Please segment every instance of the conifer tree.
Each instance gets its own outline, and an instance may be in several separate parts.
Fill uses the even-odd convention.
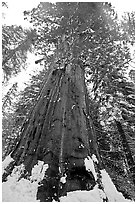
[[[2,54],[3,58],[2,60],[3,78],[3,82],[6,83],[11,77],[11,76],[15,75],[19,72],[21,71],[21,67],[24,67],[26,60],[28,51],[32,51],[33,49],[33,42],[35,39],[36,35],[34,30],[23,29],[21,26],[17,26],[13,25],[11,26],[3,25],[2,28]]]
[[[92,102],[97,104],[100,115],[102,118],[102,105],[112,102],[112,112],[117,105],[113,99],[117,91],[116,87],[119,83],[119,79],[123,79],[124,68],[123,64],[126,64],[131,58],[128,46],[124,43],[128,40],[126,34],[122,39],[119,25],[116,20],[116,16],[112,8],[108,3],[83,2],[60,2],[55,4],[44,2],[30,12],[23,12],[31,21],[36,28],[37,37],[34,45],[37,49],[37,53],[43,56],[37,63],[44,59],[47,62],[49,51],[51,51],[51,62],[46,74],[43,84],[40,88],[30,112],[27,113],[27,117],[21,129],[19,140],[10,155],[12,160],[6,168],[3,177],[3,181],[6,181],[8,175],[12,174],[16,166],[19,167],[23,164],[23,168],[19,173],[19,180],[22,178],[30,179],[34,167],[41,161],[43,162],[43,168],[48,164],[48,169],[44,172],[44,176],[40,182],[37,193],[37,198],[41,201],[53,201],[53,199],[59,201],[60,196],[65,195],[68,191],[83,190],[92,190],[96,184],[98,189],[102,194],[102,201],[109,201],[109,197],[106,193],[102,181],[101,170],[105,168],[98,145],[98,137],[95,124],[94,116],[91,116],[89,95],[91,94]],[[86,83],[92,84],[92,93],[87,91]],[[86,166],[86,162],[90,163],[90,169]],[[104,101],[101,96],[104,94]],[[111,144],[107,144],[107,149]]]

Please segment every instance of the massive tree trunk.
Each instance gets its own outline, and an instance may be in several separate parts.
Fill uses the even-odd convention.
[[[117,192],[106,173],[104,173],[103,166],[97,146],[96,136],[91,116],[90,117],[88,106],[89,105],[87,92],[85,83],[84,70],[77,62],[72,65],[69,64],[62,69],[58,69],[53,66],[49,71],[47,78],[39,96],[38,100],[34,106],[27,121],[24,124],[20,135],[20,139],[14,150],[10,155],[12,159],[6,167],[3,176],[3,182],[6,182],[8,175],[13,174],[17,172],[17,182],[23,178],[33,182],[36,178],[32,179],[35,173],[34,168],[41,177],[39,183],[36,198],[42,202],[46,202],[55,200],[58,201],[60,197],[66,195],[66,192],[80,190],[92,190],[96,186],[98,190],[98,194],[100,197],[101,201],[109,201],[109,198],[105,190],[104,185],[107,186],[109,184],[103,184],[102,180],[106,183],[106,178],[107,178],[114,191],[114,197],[111,201],[115,200],[115,195]],[[42,165],[38,171],[37,167],[38,165]],[[111,200],[111,193],[110,196],[110,202]],[[105,174],[105,179],[103,178]]]
[[[115,120],[116,122],[117,128],[120,135],[123,147],[123,148],[126,158],[129,169],[129,171],[133,179],[133,182],[135,182],[135,163],[133,159],[129,145],[127,141],[126,136],[122,127],[121,123],[119,121]]]
[[[86,171],[84,160],[89,156],[96,155],[101,164],[101,160],[98,153],[95,136],[93,129],[92,122],[88,112],[87,99],[87,95],[84,78],[84,70],[78,64],[72,66],[68,65],[65,69],[54,69],[49,72],[48,77],[38,101],[30,115],[29,119],[23,126],[19,141],[15,149],[11,154],[11,156],[14,160],[7,169],[3,175],[3,181],[13,171],[14,166],[18,166],[23,163],[25,167],[25,171],[23,176],[29,176],[34,165],[36,165],[39,160],[44,162],[44,164],[48,164],[49,167],[43,180],[38,190],[37,197],[42,201],[50,201],[54,198],[56,199],[61,195],[69,191],[76,190],[91,190],[95,184],[95,178],[91,172]],[[67,181],[64,186],[60,180],[67,174]]]

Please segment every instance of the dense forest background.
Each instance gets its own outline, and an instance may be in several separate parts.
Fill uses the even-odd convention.
[[[98,3],[98,5],[92,3],[87,5],[78,2],[68,3],[59,3],[53,4],[46,2],[42,2],[38,7],[28,11],[24,11],[24,18],[32,23],[33,26],[29,29],[24,29],[23,27],[14,25],[10,26],[2,25],[2,47],[3,89],[7,87],[12,77],[18,76],[24,68],[27,74],[27,60],[30,52],[34,54],[34,60],[37,66],[41,66],[40,70],[31,75],[30,80],[25,84],[25,88],[21,92],[18,86],[18,82],[13,83],[5,94],[4,92],[2,102],[3,102],[2,111],[3,116],[2,123],[3,132],[2,139],[2,153],[3,159],[12,151],[19,140],[23,124],[29,117],[30,113],[38,100],[40,92],[42,88],[49,69],[55,63],[60,69],[66,64],[73,63],[76,57],[84,68],[86,85],[88,89],[89,103],[89,108],[93,123],[100,154],[106,169],[112,179],[118,190],[122,192],[127,198],[134,198],[134,172],[135,146],[135,67],[134,63],[135,31],[135,12],[125,13],[120,20],[119,20],[116,12],[110,3]],[[97,12],[93,12],[89,19],[89,11],[94,10],[97,5]],[[67,54],[73,52],[73,59]],[[9,4],[3,3],[4,8]],[[75,9],[76,9],[75,15],[72,15]]]

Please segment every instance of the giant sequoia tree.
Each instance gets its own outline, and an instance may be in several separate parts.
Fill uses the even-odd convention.
[[[118,77],[122,79],[124,70],[124,64],[131,60],[128,47],[124,43],[128,41],[127,35],[122,36],[119,24],[116,21],[116,16],[110,5],[106,3],[82,3],[77,2],[69,3],[40,3],[38,7],[30,12],[25,12],[26,18],[29,18],[35,27],[35,31],[38,35],[35,39],[35,45],[37,49],[37,53],[43,55],[42,59],[35,62],[38,63],[42,60],[48,63],[48,67],[43,84],[40,89],[33,103],[33,107],[27,116],[17,140],[18,141],[10,155],[12,159],[3,174],[3,181],[18,168],[19,175],[18,181],[22,178],[30,179],[31,177],[33,168],[42,160],[44,166],[48,166],[39,184],[37,192],[37,199],[41,201],[46,201],[59,200],[59,197],[70,191],[81,190],[91,190],[97,185],[103,201],[110,201],[109,197],[105,191],[102,180],[101,170],[105,168],[100,152],[97,141],[98,137],[95,130],[92,112],[90,109],[90,101],[86,83],[92,83],[92,96],[96,105],[101,99],[98,94],[105,92],[106,97],[110,98],[110,92],[105,90],[109,82],[109,79]],[[133,159],[131,153],[129,158],[128,156],[128,161]],[[49,66],[48,59],[50,58],[51,62]],[[23,170],[19,169],[23,164]],[[87,164],[91,163],[89,169]],[[50,50],[51,56],[49,57]]]

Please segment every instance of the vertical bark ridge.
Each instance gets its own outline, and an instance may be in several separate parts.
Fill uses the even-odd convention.
[[[26,157],[28,157],[28,152],[30,152],[30,151],[34,151],[34,150],[36,151],[34,148],[33,145],[35,145],[36,146],[36,148],[39,148],[39,146],[42,146],[42,144],[40,145],[40,143],[42,143],[43,142],[43,140],[47,139],[44,136],[46,136],[44,132],[47,132],[47,129],[45,130],[45,127],[48,128],[49,125],[49,121],[51,121],[49,120],[49,114],[51,117],[52,109],[53,109],[53,105],[55,105],[55,102],[53,103],[54,99],[57,92],[57,89],[58,89],[59,79],[57,78],[57,79],[55,79],[55,84],[54,86],[53,89],[50,90],[50,94],[49,94],[49,97],[47,97],[47,93],[44,98],[43,105],[41,103],[38,105],[38,107],[37,107],[37,111],[36,110],[35,117],[34,117],[35,119],[34,119],[34,122],[33,125],[34,127],[38,128],[39,127],[39,123],[41,124],[40,131],[37,137],[37,134],[35,135],[32,134],[30,135],[29,140],[31,142],[31,144],[27,146],[27,143],[28,141],[26,143],[26,148],[24,152],[24,155],[22,154],[21,162],[23,157],[23,156],[25,156],[25,152],[27,153]],[[42,123],[40,123],[40,120],[39,117],[42,117],[42,119],[44,118],[43,122]],[[32,138],[32,135],[35,139]],[[28,149],[31,148],[30,151]],[[59,75],[59,78],[60,78],[60,75]],[[45,97],[47,97],[47,99]],[[31,148],[31,146],[33,147]],[[26,150],[28,150],[28,152]],[[42,140],[42,142],[41,141]]]
[[[62,99],[62,105],[61,103],[62,109],[62,123],[61,132],[61,136],[60,149],[59,162],[60,172],[62,176],[64,172],[63,165],[63,152],[64,140],[66,128],[66,105],[67,101],[68,87],[68,78],[67,76],[65,77],[66,79],[64,83],[63,91],[62,96],[63,94]]]
[[[15,147],[15,148],[11,155],[14,159],[16,157],[17,150],[17,151],[22,143],[23,138],[24,140],[26,139],[25,134],[27,132],[27,128],[28,130],[30,126],[29,126],[31,118],[33,119],[33,114],[35,113],[37,106],[37,105],[40,101],[41,98],[43,98],[43,94],[44,95],[47,88],[47,84],[48,84],[51,78],[54,66],[49,71],[49,72],[47,77],[41,90],[37,101],[36,102],[32,110],[32,112],[31,110],[27,121],[27,122],[24,123],[22,128],[21,131],[20,139],[16,146]]]

